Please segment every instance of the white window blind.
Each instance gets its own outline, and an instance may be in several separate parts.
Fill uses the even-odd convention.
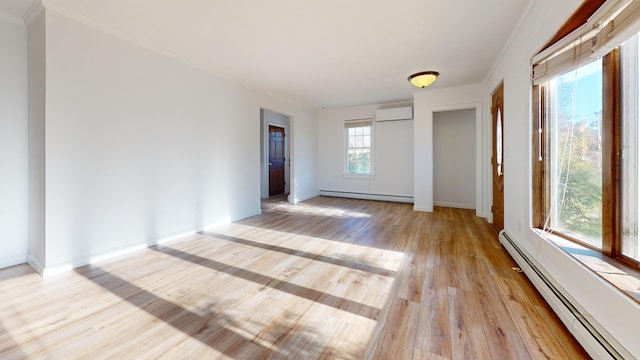
[[[640,16],[640,0],[609,0],[602,5],[586,23],[549,48],[541,52],[533,58],[533,82],[537,85],[541,84],[554,77],[571,70],[600,57],[619,45],[639,30]]]

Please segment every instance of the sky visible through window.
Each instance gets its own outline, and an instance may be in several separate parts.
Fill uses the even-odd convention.
[[[564,74],[556,79],[552,97],[556,107],[550,116],[555,128],[552,144],[552,164],[554,175],[552,196],[555,203],[555,214],[552,221],[553,228],[560,230],[598,247],[602,247],[602,133],[601,129],[602,115],[602,60],[597,60]]]

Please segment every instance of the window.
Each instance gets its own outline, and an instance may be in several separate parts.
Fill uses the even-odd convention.
[[[620,19],[640,19],[640,0],[628,0],[617,2],[606,1],[609,10],[600,18],[591,17],[597,8],[582,18],[587,19],[582,33],[578,30],[556,44],[548,44],[533,60],[533,113],[532,211],[534,227],[550,232],[630,264],[640,265],[640,245],[638,239],[638,225],[640,217],[640,126],[639,122],[640,104],[640,54],[637,35],[629,36],[640,29],[640,21],[631,22]]]
[[[543,105],[546,111],[549,130],[549,187],[551,200],[545,221],[546,227],[584,241],[598,248],[602,248],[602,129],[601,125],[602,107],[602,60],[597,60],[553,78],[544,84],[545,93]]]
[[[365,119],[363,120],[349,120],[345,122],[345,173],[349,175],[372,175],[372,119]]]
[[[622,205],[621,218],[621,238],[620,251],[623,256],[640,261],[640,244],[638,240],[638,226],[640,214],[639,199],[640,166],[639,161],[640,128],[639,119],[640,92],[638,89],[640,81],[640,55],[638,43],[638,33],[621,45],[622,73],[626,75],[622,77],[622,115],[621,138],[622,159],[621,164],[622,172],[621,181],[622,189],[621,201]]]

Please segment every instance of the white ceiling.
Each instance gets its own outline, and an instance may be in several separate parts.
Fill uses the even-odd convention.
[[[482,82],[499,55],[530,0],[261,0],[45,0],[45,7],[63,10],[112,28],[138,42],[220,76],[259,90],[302,104],[320,108],[409,100],[415,90],[406,79],[410,73],[432,69],[441,73],[433,88],[441,88]],[[0,11],[20,17],[34,0],[0,0]]]

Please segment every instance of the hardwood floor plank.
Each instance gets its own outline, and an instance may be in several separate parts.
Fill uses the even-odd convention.
[[[415,346],[428,352],[448,358],[452,358],[451,347],[451,336],[449,323],[448,272],[444,266],[433,268],[427,271],[423,287],[423,298],[421,299],[417,333],[416,332]]]
[[[448,293],[450,308],[449,312],[450,328],[452,344],[452,359],[469,359],[473,358],[482,359],[487,359],[491,358],[481,321],[471,292],[450,287]]]
[[[584,350],[567,331],[562,331],[565,329],[554,325],[562,321],[553,313],[548,305],[544,303],[544,306],[538,306],[537,309],[539,314],[547,325],[551,334],[561,345],[566,354],[567,358],[572,359],[584,359],[589,357]]]
[[[484,330],[487,343],[492,358],[522,360],[531,358],[521,338],[518,334],[517,327],[509,315],[507,307],[498,291],[492,290],[492,287],[486,285],[485,281],[493,281],[493,279],[487,279],[478,283],[473,293]]]
[[[529,353],[532,358],[556,359],[589,358],[584,352],[577,357],[567,357],[567,356],[558,338],[550,330],[544,330],[547,326],[545,321],[539,314],[541,302],[537,304],[531,302],[530,295],[525,292],[521,287],[527,283],[509,279],[500,278],[497,283],[501,284],[500,289],[503,291],[508,310]]]
[[[390,315],[391,319],[387,321],[386,325],[378,343],[374,357],[374,359],[396,359],[400,360],[405,359],[409,360],[413,358],[413,353],[419,307],[417,303],[399,297],[392,303]]]
[[[473,359],[582,358],[587,356],[523,276],[511,270],[512,261],[497,241],[494,229],[471,210],[436,208],[433,213],[414,212],[410,204],[319,197],[296,205],[280,202],[265,202],[263,214],[144,250],[43,279],[26,265],[0,270],[0,359],[49,358],[136,359],[142,358],[307,359]]]
[[[406,253],[405,268],[406,274],[401,275],[401,278],[406,279],[399,289],[399,296],[405,299],[419,303],[421,301],[424,284],[425,274],[427,267],[427,259],[429,254],[430,240],[428,234],[424,231],[419,231],[419,226],[413,225],[413,232],[408,236],[411,238],[412,246]]]
[[[413,360],[445,360],[449,359],[436,354],[430,353],[424,350],[417,348],[414,351],[413,356]]]

